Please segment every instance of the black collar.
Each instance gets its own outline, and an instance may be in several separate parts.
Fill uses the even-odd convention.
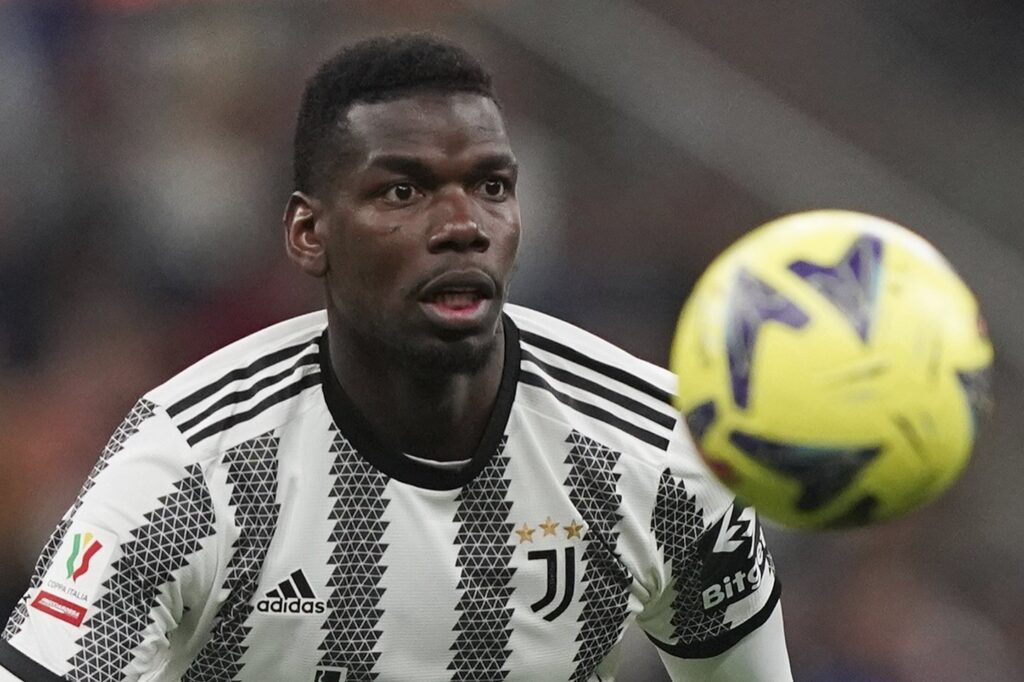
[[[518,329],[509,317],[503,314],[502,319],[504,334],[504,363],[496,401],[480,443],[469,464],[458,470],[444,470],[414,461],[382,445],[373,433],[366,418],[362,415],[341,386],[333,370],[329,355],[326,330],[319,340],[319,359],[323,381],[323,392],[328,408],[339,431],[353,446],[359,455],[380,471],[395,479],[419,487],[437,490],[449,490],[461,487],[473,479],[487,464],[496,453],[508,421],[518,384],[521,354]]]

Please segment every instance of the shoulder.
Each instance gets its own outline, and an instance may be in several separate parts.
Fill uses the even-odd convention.
[[[539,352],[559,365],[576,365],[590,368],[598,371],[612,381],[629,386],[646,394],[662,403],[671,404],[676,392],[676,376],[668,370],[641,359],[605,340],[573,324],[540,312],[520,306],[508,304],[505,309],[520,330],[521,340],[524,350],[534,353]]]
[[[161,408],[191,446],[260,416],[269,409],[291,400],[307,389],[320,384],[319,353],[318,341],[327,325],[325,311],[318,311],[281,322],[226,346],[199,361],[145,395],[144,400]]]
[[[665,452],[674,438],[680,416],[672,404],[676,389],[676,376],[667,370],[645,361],[577,326],[542,313],[519,306],[507,305],[506,312],[519,329],[521,351],[520,384],[541,390],[546,401],[585,435],[589,427],[607,438],[612,435],[617,444],[621,437],[630,439],[627,443],[643,443],[640,447]]]

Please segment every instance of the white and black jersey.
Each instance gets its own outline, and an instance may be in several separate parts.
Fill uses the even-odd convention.
[[[39,559],[35,576],[4,630],[0,664],[23,680],[106,680],[490,681],[613,680],[622,632],[635,619],[667,660],[716,656],[765,622],[779,599],[774,567],[755,516],[706,473],[671,402],[675,376],[559,320],[509,304],[504,317],[506,357],[496,405],[474,458],[460,468],[438,467],[382,447],[333,375],[327,354],[325,313],[314,313],[282,323],[224,348],[143,397],[118,428]]]

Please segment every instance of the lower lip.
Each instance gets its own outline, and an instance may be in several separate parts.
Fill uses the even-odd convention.
[[[435,302],[422,302],[421,305],[429,318],[436,324],[455,329],[467,329],[475,327],[485,318],[490,304],[490,299],[479,299],[468,305],[450,306]]]

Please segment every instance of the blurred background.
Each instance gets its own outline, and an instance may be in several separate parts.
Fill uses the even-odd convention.
[[[1024,4],[1008,0],[851,0],[830,3],[642,0],[405,1],[0,0],[0,538],[0,623],[25,588],[35,557],[111,433],[139,395],[205,354],[264,325],[319,307],[320,290],[291,267],[283,254],[279,220],[290,189],[290,139],[304,78],[341,44],[383,31],[428,28],[465,44],[494,70],[521,167],[525,242],[512,299],[571,320],[652,361],[664,364],[677,312],[697,276],[716,254],[745,231],[783,213],[818,207],[854,208],[880,214],[917,229],[943,249],[981,299],[997,348],[996,409],[965,476],[947,496],[907,519],[879,528],[839,534],[770,533],[782,580],[789,647],[797,680],[817,682],[1024,680],[1024,475],[1021,452],[1024,400],[1024,257]],[[649,645],[631,633],[621,681],[650,682],[664,679]]]

